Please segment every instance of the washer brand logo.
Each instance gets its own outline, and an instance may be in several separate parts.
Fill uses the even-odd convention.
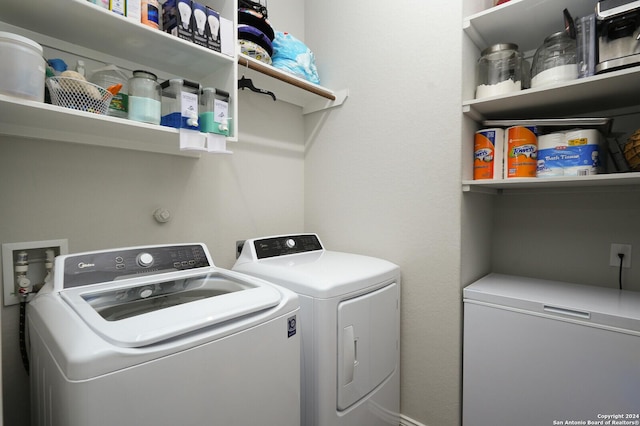
[[[95,267],[95,264],[91,263],[87,263],[81,262],[78,264],[78,268],[82,269],[86,268]]]
[[[288,337],[290,338],[296,334],[297,326],[296,316],[291,316],[293,317],[288,318],[287,323],[288,321]]]

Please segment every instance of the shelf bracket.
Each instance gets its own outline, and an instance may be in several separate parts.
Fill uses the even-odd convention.
[[[463,184],[462,187],[462,192],[467,193],[474,193],[492,195],[496,195],[501,193],[501,189],[481,187],[482,186],[475,186],[468,184]]]
[[[303,115],[306,115],[315,112],[332,108],[342,105],[348,97],[349,93],[349,89],[345,89],[334,92],[335,100],[331,100],[319,99],[304,106],[303,109]]]
[[[485,117],[476,110],[476,109],[469,105],[463,105],[462,107],[462,111],[465,116],[469,117],[473,120],[477,122],[481,122],[484,121]]]

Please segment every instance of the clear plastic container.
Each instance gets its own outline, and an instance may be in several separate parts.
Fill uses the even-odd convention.
[[[199,120],[200,131],[206,133],[214,133],[226,136],[230,135],[228,112],[229,94],[211,87],[207,87],[203,89],[200,97]]]
[[[523,77],[522,68],[523,59],[517,45],[512,43],[504,43],[491,46],[483,51],[477,65],[477,77],[476,98],[480,98],[520,91],[523,87],[522,82]]]
[[[198,107],[200,88],[200,84],[198,83],[176,78],[168,80],[162,83],[162,114],[161,125],[176,128],[183,128],[195,130],[199,130],[198,120],[199,116],[198,111]]]
[[[142,70],[137,70],[133,72],[133,76],[129,81],[128,99],[129,105],[128,118],[132,120],[154,124],[160,124],[161,118],[161,87],[157,80],[157,76],[150,72]]]
[[[109,65],[105,67],[95,70],[91,76],[90,81],[91,82],[106,89],[111,86],[118,84],[122,84],[123,85],[119,92],[113,96],[107,112],[108,115],[117,117],[126,118],[128,117],[128,84],[129,76],[125,72],[114,65]]]
[[[44,102],[45,80],[45,63],[42,46],[32,40],[13,33],[0,32],[0,75],[0,94],[6,95],[23,99]]]
[[[576,40],[569,37],[567,33],[563,31],[552,34],[545,39],[543,44],[539,47],[534,55],[531,74],[532,75],[531,88],[541,87],[564,81],[569,81],[578,78],[577,53]]]

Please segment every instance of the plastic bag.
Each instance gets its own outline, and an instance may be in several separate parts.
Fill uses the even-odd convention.
[[[321,83],[317,72],[314,55],[306,45],[289,34],[277,31],[273,43],[274,53],[272,57],[272,65],[277,68],[295,75],[316,84]]]

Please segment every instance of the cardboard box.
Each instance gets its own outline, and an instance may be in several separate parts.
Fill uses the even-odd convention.
[[[205,47],[208,47],[207,26],[207,7],[200,3],[196,1],[192,1],[193,19],[192,17],[193,35],[193,40],[195,44]]]
[[[221,51],[220,34],[220,17],[218,12],[208,7],[207,8],[207,40],[208,42],[207,47],[215,51],[219,52]]]
[[[125,12],[126,8],[125,4],[125,0],[110,0],[109,5],[109,9],[114,12],[120,15],[125,16]]]
[[[235,42],[234,35],[233,22],[220,16],[220,29],[221,49],[221,53],[234,57],[235,53]]]
[[[180,38],[193,42],[193,31],[192,0],[167,0],[163,5],[163,31],[167,32]]]
[[[135,22],[140,23],[141,19],[141,0],[126,0],[126,16],[130,19]]]

